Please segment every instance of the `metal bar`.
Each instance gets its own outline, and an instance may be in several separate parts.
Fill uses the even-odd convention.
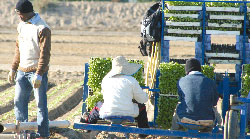
[[[155,107],[154,110],[154,120],[153,121],[154,125],[158,125],[156,123],[156,119],[158,115],[158,105],[159,93],[155,93],[155,99],[154,104],[155,102],[154,107]],[[159,86],[159,82],[160,70],[157,70],[156,77],[156,82],[155,87],[158,88]]]
[[[203,29],[202,34],[202,63],[200,64],[204,65],[205,63],[205,59],[204,61],[205,55],[205,41],[206,27],[206,8],[205,1],[202,6],[202,31]]]
[[[208,34],[217,35],[240,35],[240,31],[227,31],[213,30],[206,30],[207,35]]]
[[[38,125],[37,122],[21,122],[19,126],[19,130],[36,130],[38,129]],[[62,121],[49,121],[49,128],[55,128],[53,127],[64,128],[68,128],[70,126],[70,122],[66,120]],[[9,123],[7,124],[2,124],[1,126],[5,127],[4,128],[4,130],[0,133],[11,132],[16,132],[17,128],[15,127],[17,127],[15,123]]]
[[[162,0],[162,10],[163,8],[162,13],[162,18],[161,29],[162,27],[161,31],[161,50],[160,48],[161,52],[161,57],[160,59],[162,59],[159,61],[163,62],[167,62],[162,60],[164,60],[164,58],[161,58],[163,57],[164,57],[164,50],[162,48],[166,48],[166,46],[164,46],[164,33],[165,21],[164,14],[165,4],[165,0]],[[168,47],[167,49],[169,49]]]
[[[246,41],[246,28],[247,14],[247,6],[245,2],[244,4],[244,17],[243,32],[243,44],[242,59],[242,64],[245,64],[245,57],[246,59],[245,54],[245,49],[246,45],[245,47],[246,43],[245,45]]]
[[[166,17],[173,17],[171,16],[175,17],[179,17],[184,18],[184,17],[195,18],[197,19],[198,18],[198,14],[177,14],[168,13],[168,14],[164,16]],[[243,19],[242,18],[242,20],[243,20]]]
[[[208,26],[211,27],[231,27],[238,28],[242,28],[242,25],[240,24],[236,24],[222,23],[223,24],[215,23],[208,23]]]
[[[196,27],[200,27],[200,22],[178,22],[166,21],[166,25],[171,26],[187,26]]]
[[[246,98],[238,97],[236,98],[235,99],[236,103],[237,102],[250,103],[250,99]]]
[[[87,111],[86,107],[88,106],[86,104],[85,101],[88,97],[88,89],[89,89],[87,84],[88,80],[89,65],[88,63],[85,63],[85,72],[84,76],[85,74],[84,79],[83,94],[83,99],[82,110],[82,114]]]
[[[184,41],[197,42],[198,40],[198,38],[196,37],[182,37],[168,36],[164,36],[164,40],[169,40],[180,41]]]
[[[189,30],[175,29],[168,29],[167,32],[170,33],[183,34],[200,34],[203,32],[200,30]]]
[[[245,136],[246,120],[246,105],[245,103],[241,110],[241,111],[240,115],[241,113],[240,120],[240,136],[243,137]]]
[[[205,53],[206,57],[226,57],[235,58],[239,58],[239,54],[231,53]]]
[[[244,16],[228,15],[210,15],[210,19],[219,19],[232,20],[244,20]]]
[[[223,80],[223,104],[222,113],[222,117],[225,121],[226,110],[227,111],[229,107],[229,94],[230,96],[229,91],[229,78],[227,77],[226,76]]]
[[[223,138],[223,134],[202,133],[193,133],[182,131],[167,130],[159,129],[142,128],[130,127],[118,125],[105,125],[87,124],[75,123],[74,125],[74,129],[78,129],[93,130],[103,131],[112,132],[120,132],[127,133],[146,134],[150,135],[167,136],[176,136],[183,137],[202,138],[214,138],[218,139]]]
[[[207,7],[207,11],[214,11],[223,12],[221,11],[226,12],[238,12],[241,10],[239,8],[231,7]]]
[[[168,9],[171,10],[185,11],[192,11],[190,10],[195,11],[201,11],[202,10],[202,6],[168,6]]]

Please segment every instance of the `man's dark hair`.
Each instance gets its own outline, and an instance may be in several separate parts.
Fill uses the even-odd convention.
[[[21,13],[26,13],[33,12],[33,7],[32,3],[28,0],[19,0],[16,5],[16,10]]]
[[[198,60],[195,58],[191,58],[186,61],[185,70],[186,74],[190,74],[188,73],[192,71],[197,71],[201,72],[201,65],[199,61],[200,60]]]

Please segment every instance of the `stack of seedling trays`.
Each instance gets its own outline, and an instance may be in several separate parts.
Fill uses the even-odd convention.
[[[198,40],[198,36],[199,38],[202,33],[202,31],[201,22],[200,24],[201,19],[199,19],[200,11],[202,10],[202,6],[179,6],[178,3],[174,3],[177,5],[169,5],[167,4],[165,12],[166,24],[164,38],[164,40],[179,41],[184,41],[197,42]]]
[[[240,55],[239,56],[239,51],[237,51],[235,45],[233,44],[216,44],[212,43],[211,46],[211,50],[207,50],[205,54],[207,59],[208,59],[208,63],[221,64],[241,64],[241,60],[239,59]]]
[[[179,64],[185,64],[187,60],[188,59],[170,59],[170,62],[175,62]]]
[[[166,20],[166,24],[164,40],[171,40],[178,41],[176,40],[186,41],[197,42],[199,37],[201,37],[202,32],[203,28],[202,24],[203,22],[203,16],[202,18],[203,13],[202,4],[201,2],[172,2],[168,1],[170,2],[166,2],[165,16]],[[206,29],[205,27],[206,33],[204,34],[219,35],[242,35],[241,31],[243,27],[244,16],[243,7],[240,3],[236,3],[214,2],[206,2],[206,16],[205,21]],[[249,8],[246,10],[250,11]]]

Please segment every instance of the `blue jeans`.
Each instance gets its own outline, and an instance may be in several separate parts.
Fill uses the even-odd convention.
[[[49,124],[48,117],[47,98],[47,94],[46,94],[48,87],[48,77],[47,79],[48,72],[45,72],[42,77],[42,80],[40,88],[33,88],[32,80],[35,74],[35,72],[23,72],[19,70],[17,73],[15,89],[14,109],[15,111],[16,120],[18,120],[22,122],[28,122],[28,107],[29,99],[32,89],[34,90],[34,94],[37,106],[37,115],[38,133],[39,133],[41,137],[48,137],[49,135]]]

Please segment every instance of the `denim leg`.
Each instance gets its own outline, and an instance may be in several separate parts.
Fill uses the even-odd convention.
[[[18,120],[22,122],[27,122],[28,120],[28,105],[30,94],[32,90],[32,86],[29,81],[27,75],[26,76],[25,72],[19,71],[17,73],[15,89],[14,107],[15,114],[16,118],[16,120]]]
[[[177,112],[177,108],[179,104],[177,104],[177,105],[174,112],[172,119],[171,128],[169,129],[174,130],[185,131],[183,130],[185,129],[176,122],[180,122],[181,121],[179,117],[179,115],[178,117],[176,110]],[[171,137],[173,136],[169,137],[169,139],[182,139],[182,137]]]
[[[49,135],[49,125],[48,116],[47,99],[47,94],[46,94],[48,87],[48,81],[47,74],[48,74],[47,72],[43,74],[42,80],[40,88],[34,88],[34,95],[36,100],[37,108],[37,115],[38,133],[39,133],[41,137],[48,137]]]

